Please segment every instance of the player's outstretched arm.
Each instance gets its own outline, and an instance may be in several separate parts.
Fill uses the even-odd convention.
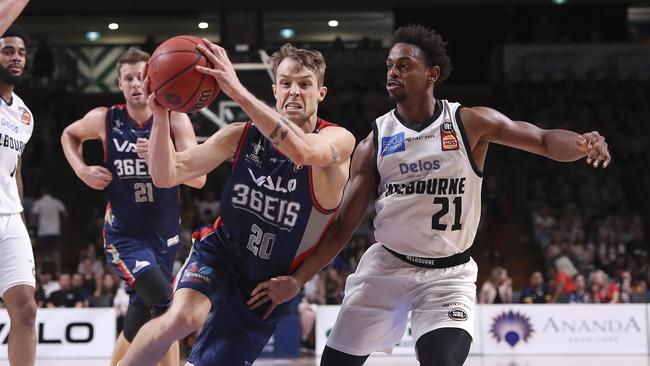
[[[558,161],[566,162],[575,161],[586,156],[586,162],[595,168],[601,166],[605,169],[609,164],[611,159],[605,138],[596,131],[580,134],[571,131],[559,129],[545,130],[526,122],[520,121],[515,122],[499,112],[493,109],[485,107],[461,108],[461,118],[468,132],[470,140],[474,138],[486,142],[492,142],[531,152]]]
[[[25,7],[30,0],[0,0],[0,14],[3,14],[0,18],[0,35],[4,34],[5,32],[18,16]]]
[[[253,291],[247,303],[252,309],[260,306],[268,301],[272,302],[264,317],[268,317],[276,306],[292,299],[299,291],[303,284],[325,267],[341,250],[350,239],[352,235],[364,217],[368,207],[376,196],[378,183],[375,170],[373,134],[372,133],[359,144],[352,159],[350,179],[346,186],[337,216],[328,229],[312,254],[310,254],[295,272],[290,276],[279,276],[259,284]]]
[[[154,119],[149,141],[148,152],[149,171],[153,181],[157,187],[169,188],[197,178],[203,176],[211,171],[227,159],[234,156],[240,138],[244,130],[245,123],[232,123],[223,128],[213,135],[206,141],[199,145],[194,145],[182,151],[177,152],[172,142],[170,131],[169,111],[156,102],[154,92],[148,96],[148,104],[152,111]]]
[[[112,176],[109,170],[101,166],[88,166],[83,159],[82,149],[82,145],[84,141],[97,139],[105,141],[105,120],[107,111],[107,107],[99,107],[90,111],[82,118],[74,122],[64,129],[61,138],[61,142],[65,157],[77,176],[87,185],[93,189],[102,190],[111,182]]]
[[[214,66],[214,68],[196,67],[198,71],[214,76],[222,91],[239,104],[249,117],[253,120],[260,131],[268,138],[296,165],[309,165],[319,167],[326,167],[332,165],[340,165],[347,162],[354,146],[354,136],[348,131],[342,128],[328,128],[326,133],[305,133],[293,123],[250,93],[240,82],[232,64],[223,48],[208,41],[204,40],[210,47],[209,49],[203,45],[196,46],[208,59]],[[325,88],[323,93],[327,93]]]

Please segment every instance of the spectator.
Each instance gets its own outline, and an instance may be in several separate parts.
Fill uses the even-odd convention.
[[[116,279],[114,274],[110,272],[105,272],[102,278],[101,285],[94,294],[90,297],[88,302],[90,307],[112,307],[114,303],[114,299],[119,285]]]
[[[83,276],[78,273],[73,273],[71,282],[72,284],[72,289],[79,297],[79,298],[83,299],[83,307],[88,307],[88,298],[93,294],[85,291],[84,284]]]
[[[590,291],[589,296],[590,302],[597,303],[616,303],[620,302],[620,291],[616,283],[610,283],[606,273],[600,269],[591,273],[590,286]]]
[[[586,285],[584,276],[581,274],[576,274],[573,278],[574,290],[570,294],[568,302],[571,303],[584,303],[588,302],[588,295],[586,291]]]
[[[498,266],[492,269],[489,279],[485,281],[479,294],[479,303],[488,304],[493,304],[512,303],[513,299],[512,281],[505,268]]]
[[[344,282],[340,275],[338,270],[331,265],[320,275],[320,288],[319,290],[322,303],[329,305],[341,304],[342,300],[342,293]]]
[[[48,308],[65,307],[69,308],[76,307],[84,307],[84,300],[83,296],[79,290],[73,290],[71,282],[71,278],[70,274],[64,273],[59,276],[60,289],[52,293],[47,299],[46,304]]]
[[[535,303],[547,303],[551,301],[551,296],[547,286],[544,282],[543,274],[539,271],[536,271],[531,274],[530,281],[530,286],[524,289],[521,294],[521,302],[526,304]]]
[[[65,207],[61,201],[51,196],[48,192],[46,188],[41,188],[41,197],[35,201],[32,211],[33,218],[37,225],[37,246],[36,251],[41,255],[50,254],[55,267],[55,273],[59,274],[61,269],[60,252],[61,221],[67,217],[67,212]],[[41,263],[36,263],[37,268],[41,266]]]

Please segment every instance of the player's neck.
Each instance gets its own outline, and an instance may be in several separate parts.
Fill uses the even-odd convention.
[[[407,121],[414,126],[420,125],[428,120],[434,115],[436,102],[434,97],[427,96],[424,98],[418,98],[420,99],[411,98],[397,104],[396,108],[398,113]]]
[[[130,117],[138,124],[142,124],[148,120],[152,115],[152,113],[149,107],[145,105],[143,106],[134,105],[127,102],[127,109]]]
[[[0,82],[0,96],[4,101],[6,103],[10,104],[12,101],[12,94],[14,89],[13,85]]]

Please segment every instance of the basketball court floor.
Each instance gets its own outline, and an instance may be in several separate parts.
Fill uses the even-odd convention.
[[[492,356],[486,357],[470,357],[464,366],[650,366],[650,359],[645,356],[568,356],[564,357],[552,356],[523,356],[513,357],[509,356],[503,357]],[[261,359],[255,362],[253,366],[314,366],[319,365],[313,357],[304,357],[299,359]],[[109,365],[109,360],[37,360],[36,366],[105,366]],[[370,366],[419,366],[418,362],[411,358],[388,357],[370,358],[365,365]]]

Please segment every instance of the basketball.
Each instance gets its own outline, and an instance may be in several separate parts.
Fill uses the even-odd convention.
[[[156,100],[165,107],[171,110],[179,112],[192,112],[197,111],[209,105],[219,93],[220,89],[216,81],[212,76],[201,73],[195,69],[196,65],[207,67],[213,67],[202,53],[195,47],[199,44],[203,44],[203,40],[197,36],[183,35],[171,38],[164,42],[155,50],[148,63],[146,74],[149,79],[149,88],[151,92],[156,92]]]

